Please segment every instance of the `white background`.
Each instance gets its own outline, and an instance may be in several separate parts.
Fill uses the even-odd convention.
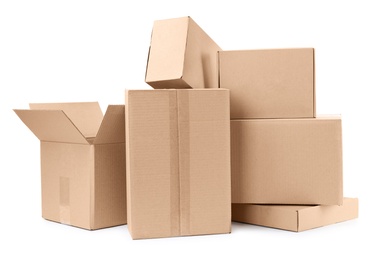
[[[25,258],[54,259],[99,259],[168,258],[248,258],[252,259],[278,257],[313,259],[330,257],[352,259],[362,255],[374,259],[373,240],[375,215],[374,206],[375,143],[374,134],[375,43],[374,39],[375,15],[372,1],[211,1],[87,1],[73,0],[55,1],[49,0],[20,1],[0,0],[0,134],[1,138],[0,221],[0,259],[21,259]],[[233,224],[232,234],[132,241],[126,226],[94,231],[88,231],[46,221],[41,218],[39,148],[39,141],[23,124],[13,112],[12,108],[27,108],[28,102],[51,102],[100,101],[103,110],[110,104],[120,104],[124,102],[124,89],[149,88],[143,81],[153,20],[187,16],[191,16],[224,50],[240,49],[316,47],[316,92],[318,114],[343,114],[344,196],[360,198],[360,219],[300,233],[296,233],[242,224]]]

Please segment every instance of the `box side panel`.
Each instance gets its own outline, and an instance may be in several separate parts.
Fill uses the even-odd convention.
[[[296,210],[285,206],[283,208],[279,206],[265,205],[236,204],[235,204],[232,204],[232,220],[234,221],[257,225],[275,228],[293,231],[297,231],[298,225],[298,215]]]
[[[193,88],[219,88],[218,75],[218,71],[217,52],[222,49],[189,17],[188,38],[187,36],[186,53],[184,63],[183,79]]]
[[[337,205],[342,204],[342,158],[341,119],[292,119],[288,120],[231,120],[232,162],[232,203],[301,204],[314,204]]]
[[[344,198],[343,205],[339,206],[335,205],[329,206],[318,206],[304,209],[300,211],[299,231],[302,231],[341,222],[357,218],[358,216],[358,199],[354,198]]]
[[[146,83],[152,82],[179,79],[182,77],[186,43],[188,23],[188,17],[182,17],[184,18],[179,18],[155,21],[154,23],[151,40],[151,44],[150,48],[146,74]]]
[[[131,91],[127,91],[126,118],[127,172],[128,217],[131,234],[133,239],[144,238],[173,236],[179,234],[179,198],[177,136],[176,90]]]
[[[46,219],[62,223],[87,229],[91,229],[90,224],[90,175],[93,169],[91,165],[93,155],[90,149],[90,145],[71,144],[50,142],[41,142],[41,166],[42,188],[42,216]]]
[[[182,90],[178,91],[179,152],[181,227],[181,235],[213,234],[214,233],[229,233],[231,229],[231,214],[230,206],[231,202],[230,193],[230,132],[229,109],[229,90],[211,90]]]
[[[274,50],[225,51],[219,52],[220,66],[220,87],[230,89],[231,91],[231,119],[237,119],[262,118],[307,118],[315,116],[314,95],[314,53],[313,49],[276,49]]]
[[[92,209],[94,213],[93,229],[101,228],[119,225],[126,224],[126,201],[125,148],[125,143],[120,143],[118,144],[109,144],[95,145],[95,163],[94,186],[94,208]]]

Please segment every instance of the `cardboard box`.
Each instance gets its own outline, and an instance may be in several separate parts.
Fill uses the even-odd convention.
[[[337,117],[321,117],[306,119],[263,119],[241,120],[231,120],[231,135],[232,203],[275,204],[298,204],[311,205],[315,204],[332,205],[341,205],[343,197],[342,168],[342,150],[341,119]]]
[[[19,117],[40,140],[42,192],[42,215],[45,219],[91,230],[119,225],[126,224],[125,139],[124,105],[109,105],[104,118],[98,103],[94,102],[86,103],[31,104],[30,105],[31,110],[14,110]]]
[[[233,119],[274,118],[308,118],[315,117],[315,91],[314,68],[314,49],[310,48],[304,49],[280,49],[258,50],[228,51],[219,51],[220,84],[220,88],[230,89],[231,117]]]
[[[128,90],[126,94],[126,132],[128,228],[133,239],[180,236],[206,234],[227,233],[231,232],[230,152],[229,90],[203,89],[199,90]]]
[[[263,205],[241,204],[232,204],[232,219],[234,221],[287,230],[299,232],[336,223],[358,218],[358,199],[354,198],[344,198],[342,206],[332,205],[328,206],[316,205],[312,206],[282,205]]]
[[[153,29],[146,72],[146,76],[145,81],[151,86],[156,89],[173,88],[173,89],[186,88],[218,88],[218,75],[217,52],[222,49],[189,17],[171,19],[155,21]]]

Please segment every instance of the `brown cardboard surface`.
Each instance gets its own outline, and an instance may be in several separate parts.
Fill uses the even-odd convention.
[[[14,110],[21,119],[40,140],[41,144],[42,212],[42,216],[46,219],[87,229],[97,229],[117,225],[126,224],[126,201],[124,124],[125,109],[123,105],[109,105],[104,118],[100,110],[99,104],[95,102],[83,103],[37,104],[30,104],[31,110]],[[98,133],[97,138],[83,135],[75,124],[83,125],[86,133]],[[75,122],[70,118],[68,114],[73,116]],[[96,123],[99,116],[101,124]],[[94,122],[89,122],[91,118]]]
[[[231,120],[231,135],[232,203],[277,204],[311,204],[342,205],[342,152],[341,119],[337,117],[327,117],[325,118],[295,119],[264,119],[242,120]]]
[[[229,90],[207,90],[128,90],[126,94],[126,141],[127,175],[128,227],[133,239],[187,235],[230,233],[230,149]]]
[[[230,89],[231,93],[231,119],[274,118],[304,118],[315,117],[315,96],[314,63],[314,49],[310,48],[304,48],[300,49],[280,49],[258,50],[224,51],[219,51],[220,88]]]
[[[73,123],[81,131],[84,136],[88,138],[97,136],[96,135],[103,118],[103,115],[98,102],[74,102],[70,103],[33,103],[29,104],[31,110],[62,110]]]
[[[358,217],[358,199],[354,198],[344,198],[342,206],[334,205],[295,206],[293,205],[267,205],[245,204],[232,204],[232,220],[234,221],[270,227],[298,232],[328,225],[354,219]]]
[[[154,22],[147,66],[145,81],[151,86],[156,89],[169,88],[218,88],[218,75],[217,52],[221,48],[189,17],[178,18],[163,20],[159,20]]]

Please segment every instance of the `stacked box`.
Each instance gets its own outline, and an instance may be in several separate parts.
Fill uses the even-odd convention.
[[[231,93],[231,159],[233,220],[248,223],[298,231],[340,221],[354,217],[356,210],[357,200],[352,200],[343,206],[342,153],[341,117],[316,117],[315,94],[315,72],[314,49],[305,48],[303,49],[291,49],[224,51],[219,51],[220,87],[230,89]],[[314,216],[315,212],[323,212],[312,222],[305,225],[302,216],[308,219]],[[351,210],[345,210],[348,206]]]

